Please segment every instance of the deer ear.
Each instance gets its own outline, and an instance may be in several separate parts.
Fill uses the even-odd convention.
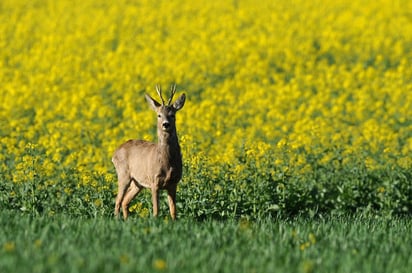
[[[151,107],[152,109],[156,111],[158,107],[162,106],[161,105],[160,103],[153,99],[150,95],[146,94],[145,93],[145,97],[147,101]]]
[[[186,97],[185,94],[183,94],[174,102],[173,106],[176,110],[180,110],[184,105]]]

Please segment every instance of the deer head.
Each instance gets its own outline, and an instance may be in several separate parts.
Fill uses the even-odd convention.
[[[181,109],[184,105],[186,97],[184,93],[171,105],[172,100],[174,95],[176,91],[176,84],[171,85],[171,94],[166,105],[162,95],[162,91],[160,85],[156,85],[156,90],[162,102],[160,103],[147,94],[145,94],[145,98],[151,107],[157,114],[158,122],[157,121],[158,134],[167,134],[174,135],[176,134],[175,117],[176,112]]]

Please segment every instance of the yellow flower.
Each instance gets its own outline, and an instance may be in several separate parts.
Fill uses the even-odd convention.
[[[100,208],[103,204],[103,203],[101,199],[95,199],[93,203],[94,203],[94,206],[98,208],[99,206]]]
[[[122,254],[119,258],[121,264],[128,264],[130,262],[130,258],[129,258],[128,254]]]
[[[10,241],[5,243],[4,242],[3,249],[7,252],[14,252],[16,248],[16,246],[14,242]]]
[[[43,242],[39,239],[38,239],[34,241],[34,245],[36,248],[40,248],[42,246]]]
[[[311,245],[314,245],[316,242],[316,236],[312,233],[310,233],[309,236],[309,241]]]
[[[166,269],[167,268],[167,264],[165,260],[163,259],[155,259],[153,262],[153,268],[159,271],[162,271]]]
[[[268,166],[275,166],[292,176],[311,172],[314,165],[323,164],[338,168],[351,163],[351,158],[369,156],[365,162],[369,169],[384,168],[391,164],[406,169],[411,167],[412,140],[408,121],[412,115],[412,96],[404,96],[412,92],[410,62],[412,58],[408,37],[412,36],[412,24],[404,18],[395,24],[392,14],[403,14],[404,7],[389,0],[360,2],[356,1],[273,1],[244,1],[235,10],[231,1],[197,1],[189,5],[182,0],[168,1],[164,9],[157,9],[155,1],[143,1],[137,9],[133,0],[111,5],[95,5],[100,0],[86,0],[74,6],[69,0],[58,1],[47,20],[41,20],[36,14],[47,13],[48,5],[41,2],[34,10],[10,0],[4,2],[4,9],[15,12],[0,12],[3,34],[0,38],[0,58],[8,61],[0,64],[2,86],[0,155],[1,169],[5,178],[16,183],[34,182],[40,176],[58,186],[58,181],[77,178],[79,186],[102,190],[116,179],[110,175],[114,170],[110,158],[113,152],[122,142],[132,138],[156,141],[156,117],[143,99],[144,92],[155,94],[154,85],[159,82],[164,86],[176,81],[179,92],[187,92],[187,105],[177,116],[177,127],[185,162],[190,167],[202,166],[199,171],[213,179],[221,177],[222,165],[234,167],[229,179],[238,182],[251,173],[247,163],[253,162],[257,173],[267,173]],[[165,19],[166,30],[153,23],[159,17]],[[342,160],[336,161],[336,148],[342,151]],[[180,16],[179,12],[197,15],[195,20],[190,16]],[[244,165],[236,163],[241,159],[246,161]],[[90,16],[96,19],[88,25]],[[404,30],[399,34],[400,23]],[[75,16],[60,16],[69,13]]]
[[[306,243],[302,243],[299,248],[300,248],[301,251],[303,251],[309,247],[310,247],[310,242],[304,242]]]

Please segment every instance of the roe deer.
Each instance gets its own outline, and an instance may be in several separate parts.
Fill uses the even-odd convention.
[[[122,208],[124,220],[128,218],[128,205],[135,196],[144,188],[150,188],[152,193],[153,215],[157,217],[159,208],[158,192],[161,188],[167,190],[168,194],[168,200],[171,218],[176,220],[176,193],[177,185],[182,175],[182,158],[175,125],[175,113],[184,106],[186,97],[184,93],[171,105],[172,100],[176,90],[176,85],[171,85],[171,95],[167,103],[163,99],[160,86],[156,85],[156,90],[161,100],[161,104],[145,93],[145,98],[151,107],[157,114],[157,127],[158,143],[153,143],[142,140],[130,140],[121,145],[114,153],[112,160],[116,170],[118,178],[118,192],[115,204],[115,216],[118,217],[121,206]]]

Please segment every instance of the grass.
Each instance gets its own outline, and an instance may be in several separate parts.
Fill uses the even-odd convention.
[[[189,219],[182,219],[176,222],[160,219],[143,219],[133,218],[126,222],[108,218],[81,218],[59,215],[50,218],[42,216],[33,217],[9,211],[2,211],[0,219],[0,272],[172,272],[364,272],[408,272],[412,266],[412,222],[409,218],[395,219],[341,216],[315,220],[306,218],[297,218],[292,220],[278,219],[266,219],[253,222],[240,220],[218,221],[214,220],[196,221]]]

